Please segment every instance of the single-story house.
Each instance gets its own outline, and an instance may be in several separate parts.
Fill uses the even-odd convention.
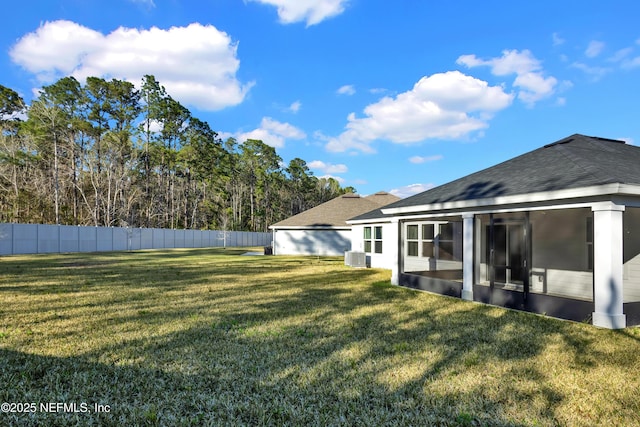
[[[269,227],[273,232],[273,251],[275,255],[329,255],[334,256],[343,255],[345,251],[351,250],[351,225],[347,224],[345,220],[399,200],[397,196],[384,192],[379,192],[365,197],[351,193],[345,194],[279,222]]]
[[[578,321],[589,321],[600,327],[617,328],[640,324],[640,148],[620,141],[576,134],[499,164],[351,219],[354,247],[365,250],[369,229],[379,229],[382,240],[372,253],[371,266],[392,269],[392,283],[466,299]]]

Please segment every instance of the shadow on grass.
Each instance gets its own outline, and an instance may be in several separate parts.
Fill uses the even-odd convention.
[[[32,351],[8,349],[0,339],[0,377],[3,402],[83,402],[110,405],[109,414],[0,414],[0,424],[29,425],[357,425],[567,425],[569,418],[563,412],[572,397],[565,389],[557,387],[554,376],[538,358],[544,358],[551,346],[561,346],[574,374],[590,370],[612,356],[597,347],[597,339],[606,333],[591,329],[575,328],[569,323],[389,286],[375,270],[344,269],[336,259],[284,258],[208,257],[196,250],[172,257],[154,252],[140,256],[132,266],[129,258],[69,272],[60,288],[81,294],[108,288],[116,291],[100,298],[100,302],[62,301],[42,322],[54,321],[54,310],[82,309],[86,303],[108,311],[105,333],[127,326],[146,332],[133,339],[115,336],[108,344],[67,357],[41,356],[36,346]],[[610,409],[629,422],[639,409],[633,394],[618,397]],[[40,284],[10,289],[7,293],[52,293]],[[575,424],[604,423],[609,413],[604,411],[596,418],[578,418]],[[189,325],[177,331],[157,333],[165,325]],[[82,336],[62,332],[56,339],[82,340]],[[638,366],[638,354],[626,359],[630,367]]]

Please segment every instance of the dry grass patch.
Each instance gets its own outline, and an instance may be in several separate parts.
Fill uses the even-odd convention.
[[[492,425],[640,425],[640,343],[638,330],[610,331],[389,286],[387,271],[347,269],[338,258],[244,257],[234,250],[196,249],[124,253],[21,256],[0,259],[0,402],[53,402],[101,404],[110,406],[110,413],[1,413],[1,425]]]

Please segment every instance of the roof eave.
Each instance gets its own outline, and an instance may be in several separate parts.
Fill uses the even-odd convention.
[[[382,209],[382,214],[389,215],[407,214],[428,211],[435,211],[469,209],[487,206],[514,205],[515,204],[530,203],[588,197],[614,195],[640,195],[640,185],[630,184],[611,183],[602,185],[560,190],[549,191],[487,198],[430,204]]]
[[[377,218],[360,219],[356,219],[348,220],[347,223],[353,225],[359,224],[376,223],[388,223],[393,222],[391,217],[375,217]]]
[[[347,230],[351,229],[351,225],[325,225],[321,226],[307,225],[296,226],[278,225],[273,225],[268,227],[269,229],[274,230],[290,229],[293,230],[331,230],[342,229]]]

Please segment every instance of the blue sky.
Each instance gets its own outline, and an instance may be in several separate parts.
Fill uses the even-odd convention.
[[[119,78],[138,84],[144,74],[154,74],[173,96],[224,137],[261,139],[274,147],[285,162],[297,157],[305,159],[316,176],[331,176],[365,194],[383,190],[406,196],[447,182],[575,133],[640,142],[640,2],[633,0],[478,1],[376,0],[43,0],[11,2],[10,17],[0,32],[0,84],[17,90],[28,102],[40,87],[63,76]]]

